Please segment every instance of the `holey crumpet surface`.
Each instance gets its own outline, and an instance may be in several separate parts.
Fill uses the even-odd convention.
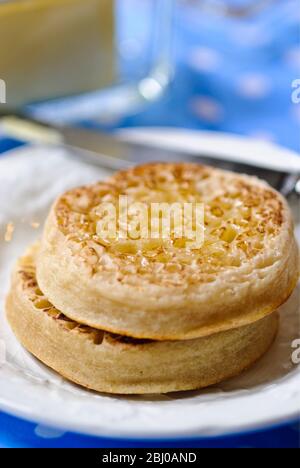
[[[43,362],[66,378],[87,388],[103,392],[129,394],[138,394],[161,393],[202,388],[211,385],[238,374],[255,362],[266,352],[275,338],[278,326],[278,314],[274,313],[252,324],[210,336],[189,340],[163,342],[130,338],[112,334],[80,324],[69,319],[52,305],[40,290],[35,274],[35,259],[38,247],[33,247],[19,262],[14,272],[11,290],[7,300],[7,316],[12,329],[24,347]]]
[[[194,164],[162,164],[158,163],[138,167],[117,174],[105,182],[68,191],[55,202],[47,221],[37,262],[37,279],[41,289],[50,302],[68,318],[97,329],[141,339],[166,340],[190,340],[254,323],[272,313],[290,296],[298,281],[299,271],[298,248],[294,237],[292,220],[289,208],[282,196],[265,183],[257,179]],[[158,204],[169,207],[175,204],[199,207],[199,216],[195,221],[193,209],[188,220],[195,231],[199,228],[199,239],[195,242],[184,231],[179,235],[176,215],[172,219],[167,236],[156,237],[152,231],[146,235],[127,235],[128,221],[137,221],[135,230],[160,225],[162,212],[154,215],[150,209]],[[117,230],[106,235],[98,228],[104,216],[104,207],[110,207],[115,207]],[[137,205],[149,207],[150,216],[145,224],[138,215]],[[120,199],[128,203],[126,223],[123,218],[125,208]],[[135,203],[135,211],[129,208]]]

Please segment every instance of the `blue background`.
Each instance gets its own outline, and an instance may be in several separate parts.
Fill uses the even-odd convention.
[[[239,133],[273,141],[298,151],[300,147],[300,105],[292,102],[292,83],[300,77],[300,9],[298,0],[275,1],[272,7],[262,11],[260,15],[242,20],[202,14],[198,14],[194,7],[184,6],[178,10],[176,18],[177,37],[176,50],[177,72],[176,79],[162,102],[156,104],[140,115],[129,118],[120,123],[124,126],[163,125]],[[184,2],[188,5],[197,4],[197,1]]]
[[[176,13],[176,60],[177,66],[176,79],[162,100],[150,106],[140,114],[111,122],[109,128],[137,126],[168,126],[232,132],[251,136],[276,142],[298,151],[300,147],[300,105],[292,102],[293,81],[300,78],[300,59],[299,36],[300,11],[298,0],[276,1],[272,7],[253,17],[245,19],[226,18],[205,13],[197,14],[196,1],[182,1]],[[300,447],[299,420],[283,426],[255,433],[221,438],[175,442],[118,441],[109,439],[99,439],[47,430],[0,413],[0,447],[187,447]],[[0,153],[24,143],[0,136]]]

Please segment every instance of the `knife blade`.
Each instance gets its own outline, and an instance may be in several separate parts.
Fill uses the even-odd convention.
[[[253,175],[263,179],[286,196],[295,191],[295,188],[299,186],[299,173],[294,167],[286,170],[272,169],[262,160],[259,167],[248,162],[237,161],[235,156],[231,158],[229,154],[218,156],[218,148],[215,152],[208,154],[194,154],[190,152],[180,151],[138,142],[128,141],[119,136],[104,133],[97,130],[75,127],[49,125],[49,124],[26,117],[15,116],[6,116],[1,119],[1,125],[5,132],[10,135],[32,143],[43,143],[65,147],[75,156],[87,162],[111,169],[116,170],[124,169],[134,165],[150,162],[194,162],[208,165],[231,171]]]

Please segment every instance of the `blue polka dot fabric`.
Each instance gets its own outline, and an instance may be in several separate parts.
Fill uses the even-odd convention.
[[[107,438],[101,438],[91,437],[69,433],[65,433],[60,430],[48,428],[19,420],[5,414],[0,414],[0,448],[109,448],[219,448],[295,448],[299,446],[299,423],[295,422],[268,430],[245,434],[223,437],[203,439],[199,438],[176,440],[126,440]]]
[[[200,9],[198,0],[181,0],[177,8],[175,22],[175,42],[176,76],[166,95],[162,99],[139,114],[113,122],[105,128],[140,126],[169,126],[239,133],[275,142],[299,151],[300,104],[292,100],[293,84],[300,76],[300,58],[299,35],[300,10],[298,0],[275,0],[270,8],[261,8],[257,14],[244,17],[229,17]],[[299,447],[300,433],[300,420],[276,427],[250,433],[219,438],[157,441],[134,441],[87,437],[44,427],[0,413],[0,447],[102,447],[106,448],[123,447],[177,447],[294,448]],[[9,139],[4,134],[0,134],[0,154],[24,143]],[[139,23],[133,14],[132,21],[133,29]]]
[[[121,126],[143,125],[157,125],[183,127],[244,134],[261,139],[269,140],[299,151],[300,104],[292,101],[293,86],[300,77],[300,58],[299,35],[300,10],[297,0],[272,1],[272,7],[264,9],[257,15],[243,18],[226,18],[222,15],[206,14],[197,7],[198,1],[183,1],[176,15],[176,41],[175,48],[177,68],[176,78],[164,100],[153,106],[140,115],[125,119]]]

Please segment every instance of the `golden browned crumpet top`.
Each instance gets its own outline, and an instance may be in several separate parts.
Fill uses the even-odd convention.
[[[71,190],[60,197],[54,205],[47,221],[37,265],[37,275],[40,286],[51,302],[67,316],[81,323],[113,332],[134,337],[163,340],[190,339],[241,326],[255,321],[272,312],[285,302],[295,287],[299,276],[299,262],[298,249],[294,236],[292,218],[286,201],[268,185],[258,179],[194,164],[165,164],[157,163],[142,166],[118,173],[107,182]],[[186,238],[177,238],[172,231],[169,239],[102,239],[97,230],[99,207],[104,203],[118,204],[120,195],[127,196],[130,202],[153,203],[203,203],[205,227],[204,243],[196,248],[190,248]]]

